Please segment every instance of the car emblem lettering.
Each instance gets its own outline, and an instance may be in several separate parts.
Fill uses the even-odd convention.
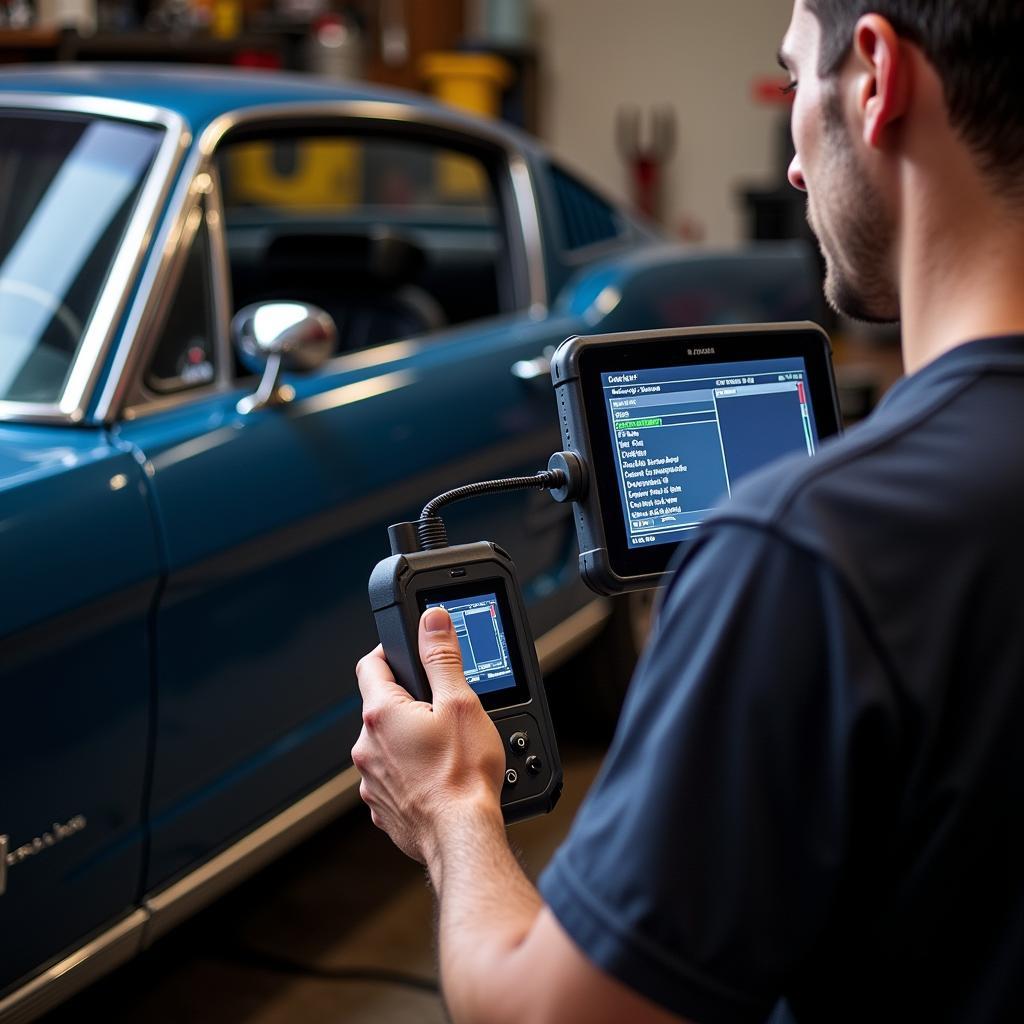
[[[87,819],[79,813],[63,824],[55,822],[49,830],[14,849],[10,850],[10,838],[6,835],[0,835],[0,896],[6,891],[8,869],[84,830],[87,826]]]

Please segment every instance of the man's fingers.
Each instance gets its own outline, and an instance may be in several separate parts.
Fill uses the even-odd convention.
[[[397,682],[384,656],[382,647],[378,645],[375,649],[358,662],[356,668],[357,679],[364,706],[364,722],[368,711],[371,715],[376,711],[391,704],[411,702],[414,698]]]
[[[421,617],[419,631],[419,654],[430,684],[435,705],[472,692],[465,680],[460,646],[448,612],[442,608],[430,608]]]

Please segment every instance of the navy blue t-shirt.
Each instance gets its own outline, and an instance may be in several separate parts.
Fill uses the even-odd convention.
[[[572,939],[598,967],[669,1010],[703,1024],[762,1022],[782,998],[799,1024],[876,1021],[1024,1021],[1024,337],[986,339],[961,346],[896,385],[869,420],[810,459],[785,460],[741,484],[690,545],[665,596],[651,642],[635,674],[614,744],[569,836],[541,880],[541,892]]]

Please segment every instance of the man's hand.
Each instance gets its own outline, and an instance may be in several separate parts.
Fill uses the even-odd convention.
[[[420,619],[419,650],[433,693],[433,704],[415,701],[395,680],[380,647],[362,659],[356,669],[364,704],[362,732],[351,754],[362,776],[361,796],[371,809],[373,819],[408,856],[427,863],[440,905],[439,930],[442,981],[447,1008],[456,1024],[511,1024],[518,1021],[601,1024],[669,1024],[674,1019],[599,970],[575,946],[543,903],[508,847],[499,803],[505,764],[502,740],[463,675],[460,648],[446,611],[432,608]]]
[[[502,741],[475,693],[465,681],[459,644],[447,612],[439,607],[424,612],[419,627],[419,653],[432,689],[433,704],[417,701],[396,681],[379,647],[359,661],[356,671],[363,702],[363,729],[352,751],[352,761],[363,777],[359,794],[370,807],[373,823],[388,833],[397,846],[410,857],[425,863],[437,845],[438,829],[464,809],[501,819],[500,794],[505,764]]]

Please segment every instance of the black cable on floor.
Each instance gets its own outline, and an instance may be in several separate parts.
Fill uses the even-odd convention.
[[[436,980],[386,968],[370,967],[326,967],[299,961],[263,950],[243,948],[228,954],[229,959],[255,968],[298,976],[312,977],[323,980],[364,982],[399,986],[439,996],[439,986]]]

